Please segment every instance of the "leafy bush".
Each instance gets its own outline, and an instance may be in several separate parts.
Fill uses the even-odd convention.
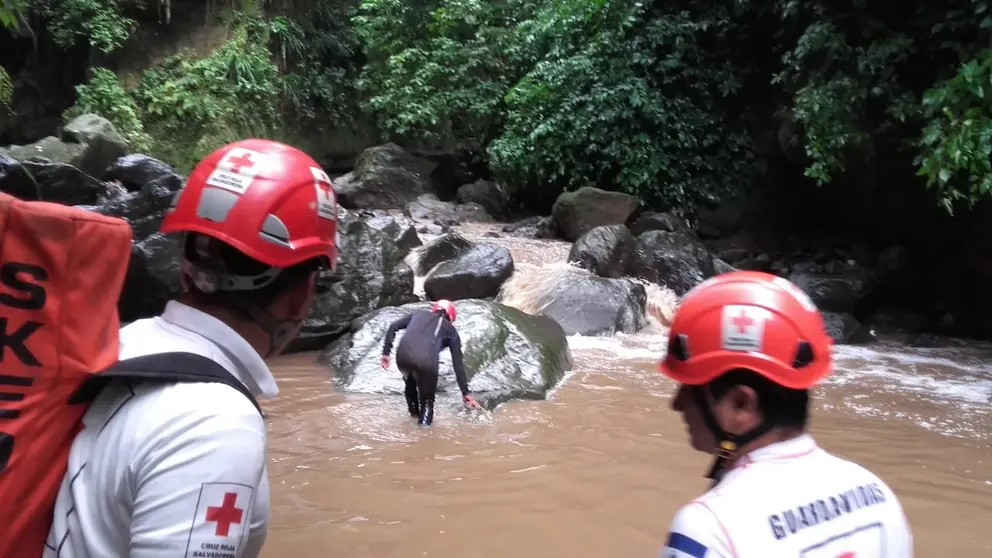
[[[401,140],[418,139],[487,155],[494,174],[517,187],[519,197],[547,202],[563,190],[590,185],[627,191],[655,203],[690,208],[699,201],[715,199],[721,191],[748,184],[750,152],[740,124],[725,111],[724,99],[735,95],[741,79],[723,54],[723,34],[731,32],[730,14],[718,6],[679,4],[653,8],[627,0],[593,0],[489,3],[476,0],[444,0],[424,9],[403,0],[365,0],[353,22],[369,56],[359,85],[367,95],[365,107],[388,133]]]
[[[66,48],[73,47],[78,41],[84,41],[91,47],[105,53],[110,53],[119,49],[130,36],[137,24],[135,20],[124,16],[121,12],[129,3],[141,8],[145,3],[141,0],[34,0],[33,7],[48,18],[48,27],[56,43]]]
[[[921,153],[917,160],[920,175],[926,177],[928,185],[936,190],[940,203],[951,214],[955,203],[962,201],[971,204],[992,194],[992,113],[990,105],[992,90],[992,52],[985,52],[978,58],[967,62],[954,77],[927,92],[924,101],[925,115],[929,122],[920,141]]]
[[[75,104],[64,113],[63,119],[67,121],[86,113],[94,113],[108,119],[129,143],[130,147],[137,151],[145,151],[151,147],[151,139],[146,133],[136,104],[112,71],[99,67],[91,69],[91,78],[85,83],[75,87],[77,96]]]
[[[739,121],[726,111],[724,101],[736,93],[742,80],[733,66],[708,48],[731,28],[726,14],[702,6],[698,15],[675,7],[650,9],[624,1],[577,1],[543,11],[537,27],[553,34],[554,46],[510,92],[507,99],[509,113],[505,133],[490,146],[490,158],[497,172],[512,182],[551,189],[548,194],[584,186],[597,186],[629,192],[654,205],[691,210],[697,203],[716,200],[722,192],[746,187],[752,175],[749,142]]]
[[[180,168],[190,168],[205,154],[226,143],[247,137],[268,137],[277,125],[280,94],[279,70],[272,61],[267,48],[267,30],[261,23],[251,20],[236,28],[230,40],[205,58],[195,60],[187,54],[174,55],[146,72],[134,96],[142,112],[145,125],[156,142],[155,151]]]
[[[108,70],[94,67],[68,116],[91,110],[110,118],[132,143],[185,168],[221,143],[251,135],[300,141],[370,116],[387,138],[412,146],[454,151],[486,162],[493,175],[514,189],[519,199],[544,204],[563,190],[589,185],[629,192],[655,206],[689,211],[751,185],[766,165],[780,161],[780,145],[801,159],[807,181],[819,184],[846,182],[873,187],[873,176],[896,169],[919,174],[948,212],[992,195],[992,112],[987,91],[992,80],[992,20],[988,0],[911,1],[897,11],[871,2],[835,3],[825,1],[607,0],[361,0],[352,12],[352,0],[304,0],[297,2],[244,1],[228,11],[229,42],[202,59],[184,52],[147,71],[137,89],[128,93]],[[148,5],[144,0],[7,0],[0,9],[0,26],[18,26],[27,11],[62,47],[88,45],[89,49],[112,54],[131,36]],[[11,77],[0,70],[0,104],[12,95]],[[802,179],[783,164],[773,176]]]

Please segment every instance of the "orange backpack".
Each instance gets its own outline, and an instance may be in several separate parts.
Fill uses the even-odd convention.
[[[127,271],[131,250],[132,230],[125,220],[53,203],[18,200],[0,192],[0,496],[0,557],[40,557],[49,531],[55,500],[67,467],[69,451],[89,403],[111,377],[181,381],[225,382],[245,394],[258,406],[251,394],[222,367],[203,357],[186,353],[171,353],[118,361],[120,323],[117,306]]]

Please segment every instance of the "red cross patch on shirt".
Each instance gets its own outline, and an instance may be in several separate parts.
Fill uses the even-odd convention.
[[[202,483],[200,491],[197,506],[191,525],[186,557],[204,556],[203,551],[208,550],[219,556],[226,555],[236,556],[238,551],[250,529],[250,516],[253,503],[254,488],[243,484],[227,483]]]

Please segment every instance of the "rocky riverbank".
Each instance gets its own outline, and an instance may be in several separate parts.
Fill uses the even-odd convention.
[[[534,238],[559,238],[573,243],[568,260],[586,272],[560,284],[559,292],[527,311],[554,319],[566,334],[596,335],[635,332],[645,326],[646,287],[664,286],[680,296],[706,278],[735,268],[765,270],[785,276],[806,290],[826,313],[831,335],[841,342],[869,342],[873,332],[905,334],[926,343],[925,320],[914,308],[884,307],[871,302],[901,276],[914,273],[897,246],[862,257],[840,252],[772,254],[739,232],[725,238],[705,219],[690,221],[672,212],[643,211],[640,200],[623,193],[586,188],[560,195],[549,216],[532,216],[504,225],[500,234]],[[335,178],[341,206],[341,256],[337,272],[320,278],[326,287],[293,350],[318,350],[356,329],[355,321],[382,308],[400,306],[421,300],[414,292],[415,276],[423,278],[427,298],[499,300],[516,270],[511,254],[497,242],[470,242],[450,229],[461,222],[509,222],[512,202],[505,187],[480,179],[451,191],[450,184],[439,185],[437,163],[410,153],[393,143],[366,149],[351,172]],[[156,232],[163,213],[185,179],[167,164],[145,155],[126,153],[126,143],[105,119],[85,114],[65,126],[58,137],[49,137],[31,145],[0,148],[0,189],[24,199],[40,199],[78,206],[128,220],[135,229],[135,240],[120,312],[125,322],[154,314],[178,291],[176,240]],[[425,245],[419,234],[431,235]]]

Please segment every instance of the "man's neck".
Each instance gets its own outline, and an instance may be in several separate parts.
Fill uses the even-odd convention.
[[[771,445],[789,441],[798,438],[806,432],[792,428],[774,428],[774,429],[741,447],[727,462],[726,469],[730,469],[734,467],[736,463],[749,454],[753,452]]]
[[[180,296],[178,301],[220,320],[246,340],[259,355],[266,359],[270,346],[270,339],[257,325],[244,319],[236,313],[217,305],[204,303],[199,297],[188,293]]]

